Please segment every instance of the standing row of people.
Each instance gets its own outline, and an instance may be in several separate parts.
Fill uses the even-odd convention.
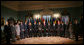
[[[7,40],[7,43],[10,43],[10,39],[12,39],[13,41],[16,41],[16,37],[19,40],[20,39],[28,38],[28,37],[36,37],[39,36],[40,38],[41,36],[61,36],[61,37],[69,37],[69,38],[73,38],[73,32],[75,36],[77,41],[78,40],[78,33],[77,33],[78,31],[74,31],[79,29],[77,29],[78,25],[75,25],[79,23],[77,21],[75,21],[75,24],[72,24],[72,22],[66,24],[65,25],[63,21],[58,20],[56,24],[54,20],[53,23],[48,22],[46,23],[46,21],[43,21],[43,22],[39,21],[38,22],[34,21],[34,24],[32,24],[32,22],[30,21],[28,22],[28,21],[25,21],[25,23],[23,23],[23,21],[18,21],[16,22],[14,21],[14,19],[8,19],[8,24],[4,26],[4,31],[5,31],[6,39]],[[14,22],[15,22],[15,23]]]
[[[71,23],[67,25],[62,22],[62,21],[58,21],[58,23],[56,25],[54,21],[52,25],[49,21],[47,25],[45,21],[43,23],[42,22],[39,22],[38,23],[35,21],[33,25],[30,21],[28,24],[26,20],[25,23],[24,23],[21,21],[20,24],[17,23],[17,25],[14,26],[16,27],[16,31],[19,32],[20,37],[21,39],[26,37],[37,37],[37,36],[62,36],[62,37],[69,37],[70,34],[72,34],[71,32],[74,32],[72,31],[72,23]],[[17,34],[18,35],[18,33]],[[18,26],[17,25],[18,25]],[[19,29],[18,29],[19,28]],[[18,30],[18,31],[17,30]],[[70,34],[69,33],[70,33]],[[72,37],[72,36],[71,37]]]

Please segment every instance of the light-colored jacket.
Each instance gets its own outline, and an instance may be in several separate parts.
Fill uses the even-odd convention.
[[[16,35],[20,35],[20,26],[19,25],[15,25],[16,33]]]

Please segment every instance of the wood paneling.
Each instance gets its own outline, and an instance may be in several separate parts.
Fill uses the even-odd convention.
[[[2,0],[1,5],[3,5],[14,10],[18,11],[31,10],[36,10],[34,9],[38,10],[37,9],[50,8],[59,8],[72,7],[77,7],[83,5],[83,1],[3,1]]]

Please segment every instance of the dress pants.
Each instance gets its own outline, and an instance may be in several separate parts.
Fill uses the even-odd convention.
[[[75,36],[75,40],[78,41],[78,33],[76,31]]]
[[[25,30],[25,36],[27,39],[28,35],[28,30]]]
[[[20,34],[20,38],[23,39],[24,39],[24,31],[21,31]]]
[[[11,36],[10,35],[6,35],[6,44],[10,44],[10,38]]]

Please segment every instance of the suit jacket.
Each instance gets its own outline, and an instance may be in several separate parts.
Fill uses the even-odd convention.
[[[13,35],[16,34],[15,26],[11,26],[11,31]]]
[[[57,25],[57,30],[60,31],[61,27],[61,23],[60,25]]]
[[[25,31],[26,30],[28,30],[28,25],[26,23],[24,26]]]
[[[65,30],[67,30],[68,32],[69,28],[69,24],[64,26]]]
[[[32,25],[27,26],[29,27],[29,31],[32,31],[33,29]]]
[[[56,30],[56,24],[53,24],[52,29],[55,30]]]
[[[11,35],[12,32],[11,31],[11,26],[7,25],[5,25],[4,28],[4,32],[7,38],[8,36],[10,39]]]
[[[38,25],[38,30],[42,30],[42,25],[40,25],[42,24]]]
[[[48,25],[48,30],[51,30],[51,25]]]
[[[65,31],[64,30],[65,25],[63,24],[61,24],[61,31]]]
[[[21,25],[20,23],[20,30],[23,31],[24,31],[24,25],[23,24]]]
[[[36,24],[33,25],[33,29],[34,31],[38,30],[38,25]]]
[[[46,25],[43,25],[42,28],[46,33]]]
[[[37,29],[38,25],[36,24],[34,24],[33,28],[34,26],[34,29]]]
[[[74,33],[78,33],[79,31],[79,24],[73,24],[73,29]]]

